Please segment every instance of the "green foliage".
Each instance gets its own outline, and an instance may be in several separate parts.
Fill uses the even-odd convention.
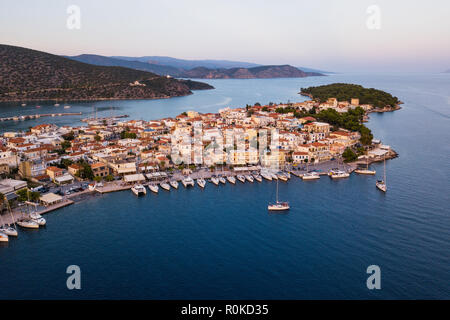
[[[128,130],[125,130],[120,133],[121,140],[122,139],[136,139],[137,136],[136,133],[129,132]]]
[[[101,138],[97,133],[97,135],[95,135],[94,139],[96,139],[94,140],[98,142],[101,141]]]
[[[82,160],[78,162],[82,168],[79,171],[78,176],[83,179],[93,180],[94,178],[94,174],[91,167],[86,161]]]
[[[63,139],[69,141],[73,140],[75,138],[74,133],[73,131],[72,131],[68,133],[63,135],[62,136]]]
[[[18,196],[18,201],[22,202],[27,201],[35,202],[39,200],[40,196],[40,193],[38,192],[29,191],[28,189],[22,189],[16,192],[16,193]]]
[[[351,149],[347,147],[343,153],[342,155],[344,159],[345,162],[351,162],[356,160],[357,158],[357,156],[355,152]]]
[[[105,181],[110,182],[114,180],[114,177],[112,175],[108,175],[105,177]]]
[[[301,92],[304,93],[311,94],[316,101],[324,102],[329,98],[337,98],[338,101],[349,101],[353,98],[358,98],[361,104],[370,104],[377,108],[384,108],[386,105],[392,108],[399,104],[398,98],[386,92],[372,88],[365,88],[359,85],[340,83],[334,83],[334,84],[305,88],[301,88]]]
[[[71,147],[71,142],[67,140],[66,140],[62,142],[61,145],[62,150],[64,150],[64,151],[69,148]]]

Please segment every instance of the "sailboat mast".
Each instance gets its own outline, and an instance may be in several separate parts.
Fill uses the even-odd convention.
[[[385,161],[386,159],[384,155],[384,182],[386,185],[386,168]]]

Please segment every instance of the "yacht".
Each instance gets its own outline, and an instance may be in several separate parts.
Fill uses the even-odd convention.
[[[320,175],[316,172],[308,172],[306,173],[302,176],[302,180],[315,180],[320,179]]]
[[[236,178],[232,176],[228,176],[227,178],[228,182],[232,183],[230,184],[235,184],[236,182]]]
[[[134,185],[131,189],[133,193],[137,196],[146,195],[146,190],[144,186],[140,184],[135,184],[137,185]]]
[[[198,180],[197,178],[197,183],[201,188],[205,188],[206,184],[206,182],[203,178],[199,178]]]
[[[376,185],[377,188],[382,191],[385,192],[387,191],[386,178],[386,171],[385,160],[385,156],[384,159],[384,171],[383,180],[377,180]]]
[[[17,224],[22,227],[25,228],[35,229],[39,228],[39,224],[29,219],[22,219],[24,220],[17,221]]]
[[[30,214],[30,219],[35,222],[40,226],[42,226],[46,225],[46,221],[39,213],[35,212],[34,212]]]
[[[160,184],[161,188],[167,191],[170,191],[170,187],[171,188],[169,184],[165,182],[161,182]]]
[[[278,180],[277,180],[276,199],[276,203],[269,203],[268,208],[269,211],[285,211],[290,209],[289,203],[287,202],[280,202],[278,199]]]
[[[9,238],[7,234],[0,232],[0,242],[8,242],[9,240]]]
[[[220,183],[225,184],[226,184],[226,179],[224,177],[220,176],[219,179]]]
[[[271,181],[272,181],[272,175],[266,172],[261,172],[261,176],[265,179]]]
[[[177,181],[175,180],[171,180],[169,183],[171,187],[175,188],[173,189],[178,189],[178,185],[179,185]]]
[[[242,175],[237,175],[237,179],[243,183],[245,183],[245,177]]]
[[[330,176],[331,176],[332,180],[333,179],[347,178],[351,175],[350,174],[344,171],[340,170],[336,170],[332,171]]]
[[[287,178],[290,179],[291,179],[291,174],[288,172],[286,172],[284,173]]]
[[[188,186],[192,186],[193,188],[194,184],[194,180],[189,176],[190,177],[187,177],[182,180],[182,184],[187,188]]]
[[[17,230],[13,227],[4,225],[5,226],[0,227],[0,233],[3,233],[9,236],[13,236],[17,237],[18,235],[18,234]]]
[[[215,176],[211,177],[211,180],[210,180],[213,184],[218,185],[219,185],[219,179],[216,177]]]
[[[158,185],[154,184],[151,184],[147,186],[149,187],[149,188],[152,192],[157,193],[158,193],[159,189]]]
[[[262,177],[258,174],[254,174],[253,176],[256,181],[261,182],[262,182]]]
[[[246,180],[252,183],[254,182],[254,179],[252,175],[245,175]]]
[[[276,174],[272,173],[270,173],[270,174],[272,178],[273,179],[278,180],[278,176]]]

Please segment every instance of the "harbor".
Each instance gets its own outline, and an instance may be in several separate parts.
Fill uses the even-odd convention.
[[[0,118],[0,121],[22,121],[36,119],[48,117],[56,117],[69,116],[73,116],[82,115],[82,113],[80,112],[74,112],[70,113],[48,113],[44,114],[24,115],[19,115],[7,117],[4,117]]]

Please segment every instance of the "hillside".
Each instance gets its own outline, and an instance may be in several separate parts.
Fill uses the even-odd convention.
[[[157,64],[187,70],[199,67],[204,67],[212,69],[225,68],[246,68],[255,67],[260,65],[254,63],[234,61],[224,60],[214,60],[210,59],[202,60],[191,60],[174,58],[170,57],[160,56],[129,57],[124,56],[113,56],[112,58],[131,61],[137,61],[145,63],[153,64]]]
[[[201,85],[164,77],[149,72],[120,67],[95,66],[43,52],[30,49],[6,45],[0,45],[0,101],[43,100],[52,100],[56,99],[67,100],[129,99],[143,99],[166,98],[191,94],[192,85],[213,88],[206,84]],[[134,86],[129,84],[135,81],[145,81],[145,85]]]
[[[362,104],[370,104],[379,109],[386,107],[393,108],[397,107],[401,103],[397,98],[386,92],[372,88],[365,88],[360,85],[339,83],[306,88],[301,88],[300,94],[307,95],[316,100],[324,102],[329,98],[335,97],[339,101],[349,101],[353,98],[358,98],[361,105]]]
[[[323,76],[319,73],[305,72],[289,65],[282,65],[280,66],[261,66],[249,68],[214,69],[211,69],[200,67],[188,70],[181,74],[181,77],[190,78],[221,79],[241,79],[264,78],[299,78],[311,76]]]
[[[176,77],[180,75],[184,70],[184,69],[163,65],[143,62],[118,59],[99,55],[87,54],[83,54],[76,56],[67,56],[67,58],[81,62],[95,65],[104,66],[117,66],[129,68],[138,70],[151,72],[160,75],[170,75]]]

